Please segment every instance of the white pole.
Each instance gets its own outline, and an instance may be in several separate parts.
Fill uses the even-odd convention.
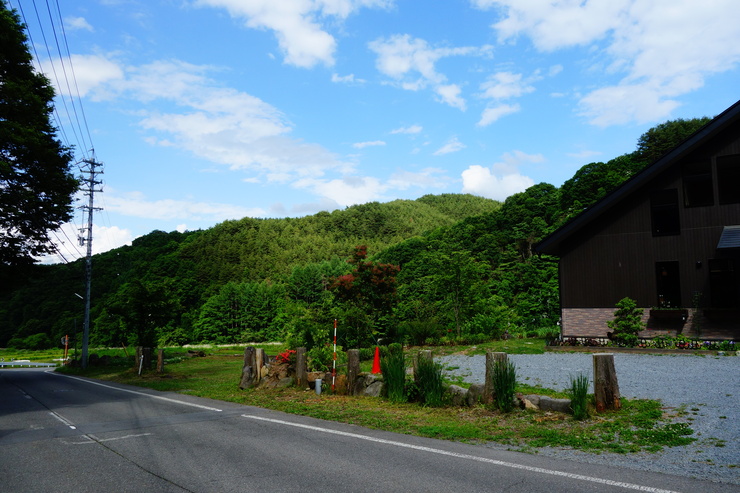
[[[333,344],[334,342],[333,349],[333,357],[332,380],[332,394],[335,390],[336,370],[336,363],[337,355],[336,351],[337,329],[337,319],[335,319],[334,324],[334,333]]]

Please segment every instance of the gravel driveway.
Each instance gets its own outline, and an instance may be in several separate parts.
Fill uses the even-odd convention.
[[[658,399],[667,407],[684,407],[692,419],[690,423],[697,441],[686,447],[667,448],[658,453],[622,454],[603,453],[599,455],[570,450],[550,448],[539,449],[538,453],[589,462],[620,465],[631,468],[663,472],[740,485],[740,357],[728,356],[615,354],[615,364],[621,397]],[[592,355],[585,353],[553,353],[538,355],[508,355],[516,367],[517,381],[558,390],[569,388],[571,376],[586,374],[592,379]],[[452,355],[436,358],[450,374],[462,376],[467,383],[483,383],[485,374],[485,356]]]

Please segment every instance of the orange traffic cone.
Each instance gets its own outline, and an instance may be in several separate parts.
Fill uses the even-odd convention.
[[[372,370],[372,374],[376,374],[381,373],[380,360],[380,355],[379,348],[380,347],[376,346],[373,365]]]

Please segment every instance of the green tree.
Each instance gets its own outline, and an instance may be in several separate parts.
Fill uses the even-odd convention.
[[[617,309],[614,313],[614,319],[607,322],[608,326],[613,332],[611,338],[616,342],[625,346],[632,347],[636,346],[638,341],[638,333],[646,327],[642,321],[643,309],[637,307],[636,301],[626,296],[616,304]]]
[[[637,158],[644,161],[647,165],[652,163],[674,148],[710,121],[709,117],[685,119],[678,119],[664,122],[650,129],[640,136],[638,140],[636,154]]]
[[[54,251],[47,234],[72,218],[72,197],[80,185],[70,172],[71,154],[56,137],[56,131],[51,122],[54,91],[48,79],[34,70],[31,55],[26,44],[27,39],[17,13],[7,9],[5,2],[0,2],[0,264],[12,265],[33,263],[33,257]]]

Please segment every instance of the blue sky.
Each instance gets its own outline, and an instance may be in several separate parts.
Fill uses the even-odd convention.
[[[119,246],[153,230],[180,231],[207,228],[230,218],[302,216],[371,201],[417,198],[425,194],[470,193],[499,200],[541,181],[559,186],[583,165],[633,151],[638,137],[649,128],[668,119],[716,116],[740,97],[740,36],[736,0],[561,0],[455,0],[428,2],[401,0],[50,0],[45,4],[28,0],[9,0],[10,7],[22,8],[40,64],[65,100],[57,99],[57,117],[66,143],[75,147],[76,159],[90,158],[89,147],[104,165],[103,193],[96,195],[96,204],[104,208],[95,218],[94,252]],[[63,255],[70,260],[85,252],[61,234]],[[73,240],[82,224],[82,211],[65,230]]]

